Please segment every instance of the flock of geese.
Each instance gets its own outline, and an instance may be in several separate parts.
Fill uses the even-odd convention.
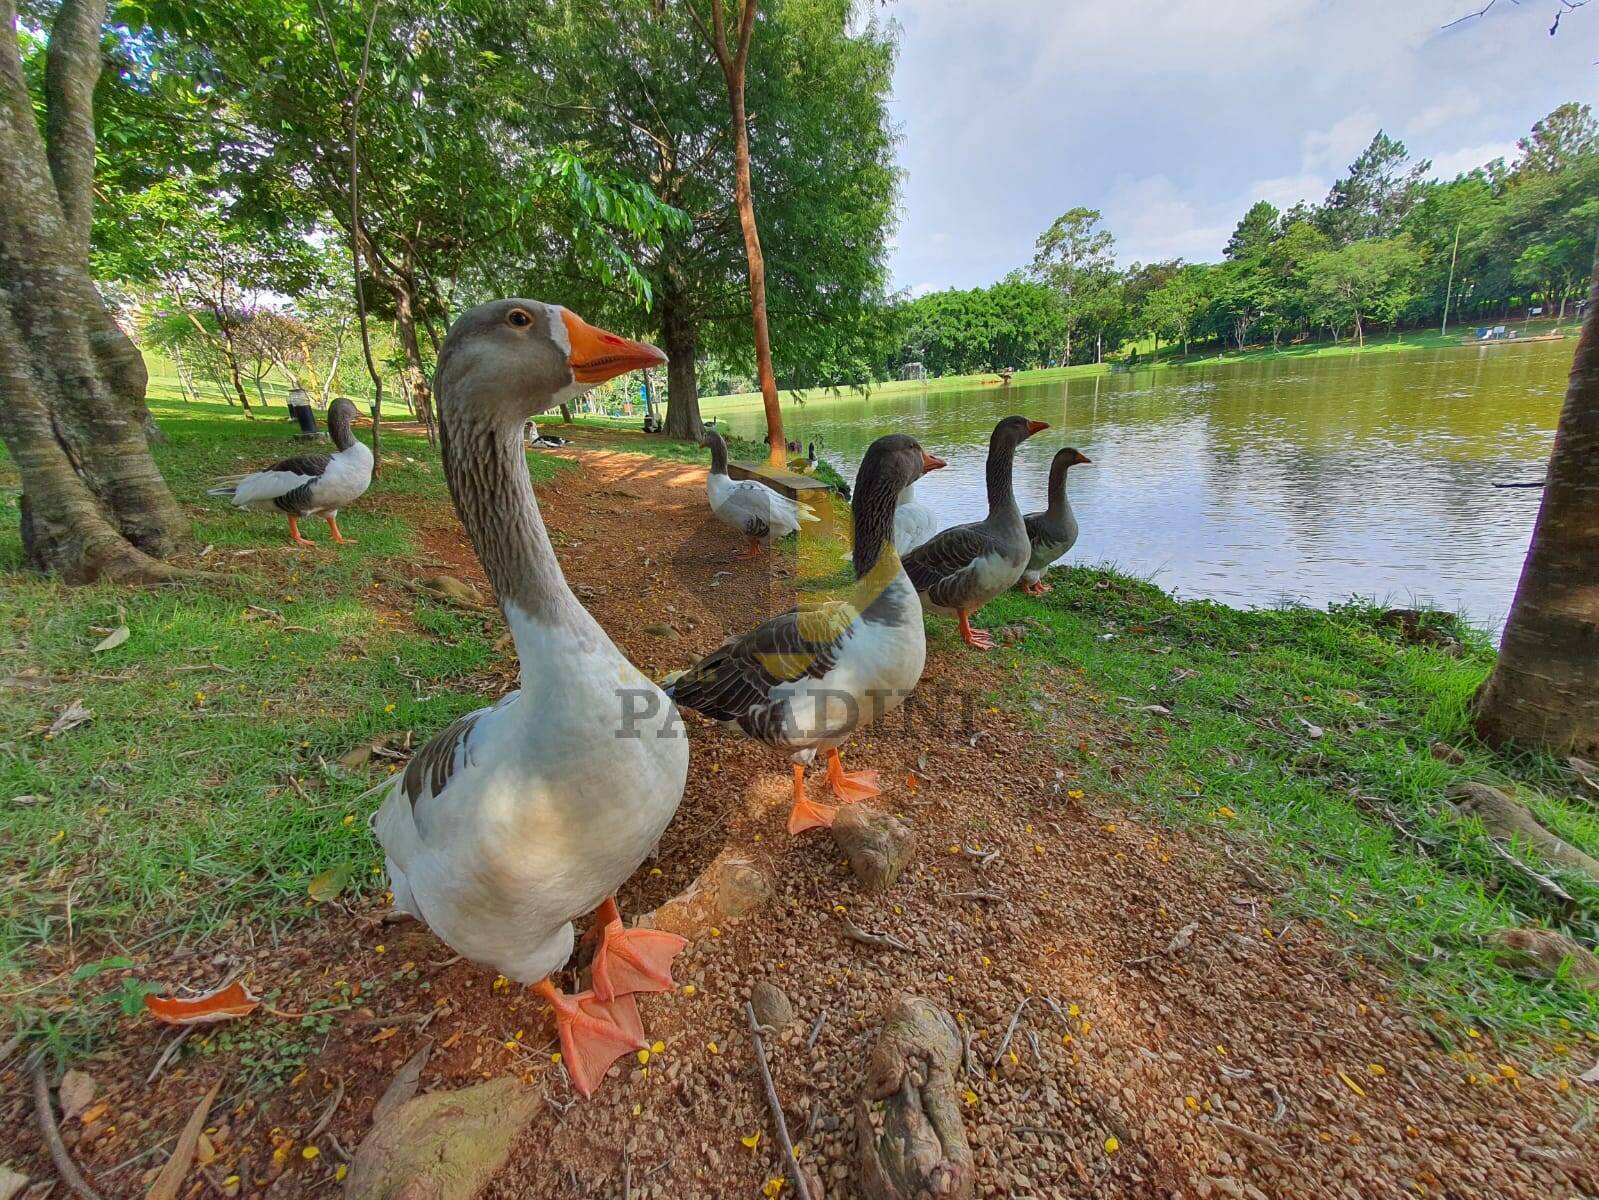
[[[823,755],[832,798],[844,805],[879,793],[876,772],[844,770],[838,748],[856,731],[899,706],[919,681],[927,657],[922,609],[956,618],[966,643],[986,649],[993,641],[968,620],[984,603],[1025,579],[1030,591],[1077,537],[1064,489],[1067,468],[1089,460],[1071,448],[1054,456],[1047,509],[1023,516],[1011,485],[1016,448],[1048,426],[1019,416],[1006,417],[992,431],[987,462],[988,514],[981,520],[936,532],[931,514],[914,500],[914,483],[945,464],[904,433],[880,437],[865,452],[853,495],[853,583],[839,594],[771,617],[659,686],[635,668],[578,600],[557,561],[531,486],[521,434],[525,421],[614,376],[666,362],[658,348],[597,329],[559,305],[507,298],[473,308],[456,320],[440,352],[435,379],[443,468],[455,505],[506,617],[520,664],[520,689],[452,723],[416,752],[405,770],[372,790],[383,795],[370,824],[384,851],[395,907],[423,922],[457,953],[536,990],[554,1009],[563,1063],[578,1093],[590,1096],[616,1058],[646,1045],[635,994],[672,989],[671,963],[686,943],[676,934],[624,925],[614,894],[655,848],[684,795],[690,747],[673,705],[694,710],[789,756],[794,769],[789,833],[830,825],[838,808],[806,796],[805,770]],[[338,454],[291,459],[230,485],[235,504],[284,510],[296,540],[298,516],[322,514],[337,537],[336,513],[371,460],[353,452],[348,414],[335,405],[329,420]],[[747,539],[746,556],[815,516],[757,482],[728,479],[726,445],[712,432],[708,498],[715,514]],[[574,920],[593,912],[590,989],[567,995],[552,980],[575,950]]]

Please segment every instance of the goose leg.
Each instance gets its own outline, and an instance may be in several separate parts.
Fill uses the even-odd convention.
[[[315,543],[301,534],[298,525],[298,518],[290,514],[288,518],[291,542],[305,546],[314,546]]]
[[[647,1046],[635,1001],[630,994],[618,996],[610,1001],[601,1001],[591,991],[568,996],[558,991],[547,977],[534,985],[534,990],[549,1003],[554,1013],[563,1061],[577,1091],[584,1097],[591,1096],[611,1064],[623,1055]]]
[[[828,751],[827,769],[829,782],[836,797],[843,803],[854,803],[880,794],[879,777],[878,772],[870,770],[857,772],[846,772],[836,747]]]
[[[995,644],[991,635],[985,630],[973,628],[969,622],[969,614],[962,609],[959,613],[959,626],[962,639],[969,645],[982,650],[990,650]]]
[[[1038,596],[1046,594],[1052,591],[1052,585],[1047,584],[1039,580],[1025,581],[1022,586],[1022,590],[1030,595]]]
[[[836,814],[837,808],[809,800],[805,790],[805,765],[796,762],[793,766],[793,806],[787,824],[787,830],[790,835],[796,835],[809,829],[830,827]]]
[[[593,991],[602,1001],[637,992],[654,992],[670,990],[674,985],[670,971],[672,959],[686,947],[687,941],[681,936],[664,931],[649,929],[625,929],[618,906],[613,896],[605,900],[597,913],[596,924],[600,927],[599,944],[592,962]]]
[[[336,543],[343,544],[356,544],[356,540],[347,538],[342,535],[337,525],[336,514],[332,514],[324,518],[328,525],[333,539]]]
[[[762,544],[759,538],[748,537],[746,549],[733,556],[738,560],[745,560],[759,557],[762,552]]]

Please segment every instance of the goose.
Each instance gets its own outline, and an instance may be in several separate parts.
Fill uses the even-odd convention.
[[[765,543],[798,531],[802,522],[819,520],[809,507],[783,496],[755,480],[732,481],[729,475],[726,443],[718,432],[706,431],[700,444],[711,450],[712,464],[707,479],[707,492],[710,506],[717,517],[748,539],[747,548],[736,557],[749,558],[757,556]]]
[[[842,804],[879,794],[876,771],[845,772],[837,748],[858,729],[898,707],[920,679],[926,656],[925,632],[914,592],[893,542],[894,501],[899,491],[927,471],[946,465],[906,435],[888,435],[871,444],[858,472],[853,508],[855,581],[845,593],[788,611],[729,641],[668,683],[667,691],[680,707],[692,709],[791,755],[793,763],[793,805],[787,825],[790,835],[831,824],[837,808],[807,800],[804,773],[819,751],[825,751],[830,788]]]
[[[334,543],[355,544],[341,534],[336,519],[338,511],[363,495],[371,483],[373,452],[353,435],[351,424],[358,410],[350,399],[340,396],[328,407],[327,429],[336,450],[333,454],[303,454],[284,459],[260,471],[228,479],[207,490],[210,495],[231,498],[235,507],[259,510],[275,508],[287,514],[291,543],[307,547],[316,544],[301,534],[298,523],[301,517],[320,516],[327,522]]]
[[[937,531],[937,520],[931,510],[917,501],[913,485],[907,485],[900,493],[896,500],[894,539],[896,548],[902,557],[929,540]]]
[[[459,515],[497,596],[520,659],[520,688],[490,707],[461,716],[420,749],[386,789],[371,826],[384,851],[396,908],[419,919],[460,955],[532,988],[553,1007],[564,1063],[579,1094],[590,1095],[616,1057],[645,1045],[633,993],[671,988],[670,963],[686,942],[666,932],[624,928],[613,894],[653,849],[681,801],[689,753],[678,716],[664,694],[629,662],[573,594],[556,559],[532,490],[521,435],[524,420],[628,371],[665,362],[659,349],[597,329],[559,305],[506,298],[473,308],[456,320],[439,354],[436,378],[443,469]],[[597,910],[599,935],[590,990],[566,996],[549,979],[574,951],[574,918]]]
[[[1073,447],[1058,450],[1051,462],[1047,493],[1048,506],[1045,510],[1026,514],[1024,520],[1031,548],[1031,556],[1022,576],[1021,589],[1031,595],[1044,595],[1052,590],[1051,585],[1042,582],[1042,576],[1052,564],[1069,552],[1078,538],[1079,527],[1066,494],[1066,479],[1069,468],[1074,465],[1092,465],[1092,460]]]
[[[984,521],[954,526],[939,533],[906,555],[904,565],[926,611],[956,616],[964,642],[985,651],[995,644],[987,631],[971,628],[969,617],[988,601],[1016,584],[1029,560],[1030,545],[1012,485],[1013,461],[1018,444],[1048,427],[1046,423],[1012,415],[998,422],[991,436],[985,471],[989,510]]]

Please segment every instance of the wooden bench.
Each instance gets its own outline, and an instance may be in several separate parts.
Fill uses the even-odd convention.
[[[772,466],[765,462],[729,461],[728,476],[735,480],[755,480],[784,496],[808,505],[822,523],[818,533],[831,531],[833,510],[828,485],[814,478]]]

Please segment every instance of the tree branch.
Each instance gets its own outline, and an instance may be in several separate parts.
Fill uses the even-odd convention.
[[[106,0],[64,0],[49,35],[45,74],[47,153],[71,247],[82,262],[87,263],[92,210],[95,150],[92,97],[101,71],[101,30],[106,14]]]

